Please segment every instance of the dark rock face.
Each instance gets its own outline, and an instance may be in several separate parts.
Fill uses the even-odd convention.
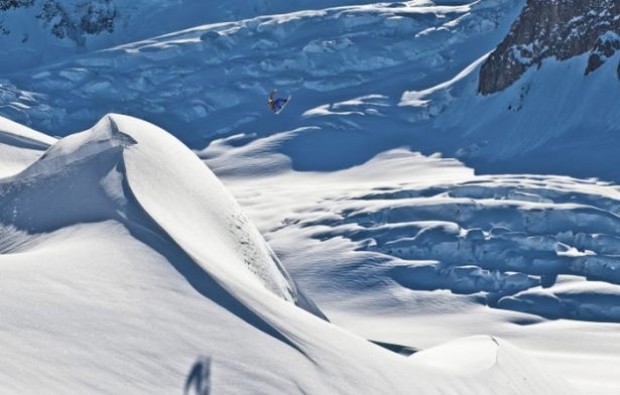
[[[34,4],[34,0],[0,0],[0,11],[4,11],[16,8],[26,7],[30,7]]]
[[[0,0],[0,34],[7,35],[11,33],[7,28],[3,26],[2,12],[15,9],[35,7],[38,12],[36,17],[42,21],[45,26],[49,28],[52,34],[60,39],[67,38],[71,39],[79,46],[84,46],[87,35],[94,35],[104,32],[113,32],[117,12],[114,0],[75,0],[71,1],[53,0]]]
[[[614,55],[615,51],[620,50],[620,35],[609,32],[601,36],[598,40],[590,55],[585,73],[588,74],[600,67],[606,60]]]
[[[479,92],[486,95],[501,91],[517,80],[529,68],[535,65],[540,67],[542,60],[549,57],[555,57],[560,61],[589,52],[591,53],[587,68],[584,72],[588,74],[599,67],[620,48],[620,0],[529,0],[518,19],[513,25],[509,34],[484,63],[480,71]]]
[[[112,32],[114,29],[114,22],[116,15],[116,9],[113,0],[88,0],[80,1],[72,7],[69,7],[56,0],[45,0],[37,17],[50,26],[52,34],[61,39],[67,37],[75,42],[79,46],[84,46],[87,35],[95,35],[102,32]]]
[[[3,11],[7,11],[13,9],[30,7],[34,5],[34,0],[0,0],[0,16]],[[0,20],[0,34],[7,35],[11,32],[6,28],[5,28],[3,24],[3,20]]]

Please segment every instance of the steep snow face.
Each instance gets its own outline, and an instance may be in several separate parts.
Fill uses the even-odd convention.
[[[472,68],[458,80],[423,91],[409,92],[404,95],[402,104],[413,106],[418,115],[429,120],[434,129],[442,131],[453,138],[437,142],[437,148],[449,152],[480,170],[493,173],[512,172],[567,174],[579,177],[598,177],[610,180],[619,180],[618,159],[611,148],[617,144],[617,134],[620,116],[614,109],[620,106],[619,81],[616,77],[616,62],[620,60],[620,55],[616,54],[596,71],[586,76],[582,75],[589,57],[585,54],[565,61],[546,59],[540,69],[531,69],[513,85],[501,92],[485,97],[476,94],[477,68]]]
[[[273,253],[217,179],[197,157],[186,153],[187,148],[171,136],[149,124],[122,116],[106,116],[93,129],[66,137],[47,150],[37,161],[10,180],[20,183],[56,175],[98,161],[107,161],[123,168],[128,190],[147,214],[173,239],[197,260],[210,263],[212,269],[223,262],[220,268],[229,277],[247,277],[244,281],[262,286],[283,299],[296,302],[308,310],[322,316],[314,304],[300,293],[286,273]],[[119,182],[112,188],[107,180],[102,186],[111,199],[124,196],[125,192]],[[85,191],[80,191],[75,199],[82,199]],[[170,210],[170,205],[177,206],[177,210]]]
[[[207,387],[239,393],[398,393],[461,393],[492,394],[510,391],[539,394],[567,394],[575,392],[566,382],[545,369],[521,369],[529,360],[522,352],[500,343],[495,350],[502,364],[493,363],[487,351],[474,358],[491,369],[473,370],[465,363],[444,365],[424,358],[399,356],[338,328],[299,307],[311,310],[307,299],[302,299],[254,229],[240,218],[240,210],[209,170],[175,139],[147,122],[113,114],[101,120],[93,129],[59,140],[40,159],[16,176],[0,180],[0,272],[3,280],[0,302],[3,318],[0,333],[5,358],[0,364],[0,388],[15,393],[39,392],[130,393],[180,392],[197,357],[207,355],[211,374]],[[483,341],[466,339],[453,351],[487,349]]]

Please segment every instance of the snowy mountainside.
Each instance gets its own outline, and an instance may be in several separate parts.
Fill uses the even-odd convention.
[[[510,32],[526,0],[484,0],[480,1],[320,2],[271,2],[268,9],[244,9],[201,26],[199,8],[154,8],[148,25],[168,29],[175,20],[198,21],[164,35],[128,43],[108,33],[88,39],[87,47],[105,49],[3,74],[0,84],[0,114],[51,134],[62,136],[88,128],[109,111],[134,115],[163,126],[195,150],[232,191],[290,272],[334,323],[374,341],[425,349],[465,335],[491,334],[439,352],[482,368],[479,372],[436,363],[442,357],[412,357],[404,368],[401,360],[298,309],[292,302],[322,315],[279,266],[277,258],[247,222],[206,207],[215,201],[203,185],[182,175],[185,167],[159,157],[176,156],[197,170],[197,162],[158,132],[126,117],[118,125],[139,144],[121,137],[73,147],[84,157],[72,164],[56,160],[55,171],[37,171],[40,188],[13,201],[17,209],[3,211],[3,253],[0,258],[26,266],[7,265],[12,287],[4,289],[3,300],[19,300],[18,304],[1,308],[17,317],[4,333],[13,355],[22,355],[23,329],[38,326],[43,355],[55,355],[68,348],[81,376],[98,377],[118,394],[138,381],[144,391],[178,386],[199,351],[212,356],[231,392],[259,391],[245,382],[268,383],[270,392],[360,393],[393,391],[497,393],[498,376],[518,385],[517,393],[549,393],[536,371],[519,369],[529,357],[514,351],[518,362],[504,365],[503,350],[493,353],[496,335],[515,344],[585,393],[616,394],[619,383],[617,242],[618,186],[589,177],[618,181],[618,51],[609,54],[598,68],[584,76],[592,55],[587,51],[564,61],[547,56],[502,91],[485,96],[478,94],[481,67]],[[17,174],[55,143],[7,122],[10,133],[0,136],[1,169],[5,188],[30,188]],[[91,333],[70,319],[58,327],[52,314],[41,307],[33,320],[24,312],[42,299],[64,317],[83,316],[111,347],[88,343]],[[94,201],[92,206],[73,198],[55,216],[44,210],[50,178],[57,181],[56,196],[76,189]],[[22,364],[53,375],[54,388],[64,388],[76,378],[70,367],[59,372],[50,360],[38,365],[29,349]],[[271,115],[264,100],[271,89],[294,98],[281,115]],[[199,235],[230,234],[216,244],[234,265],[224,265],[219,248],[205,248]],[[27,375],[10,369],[0,380],[3,387],[27,385]],[[105,359],[104,367],[89,368],[90,357],[72,348],[76,343]],[[479,175],[506,171],[571,175]],[[44,271],[35,288],[29,288],[31,271]],[[96,311],[84,301],[84,294],[98,298]],[[100,258],[89,253],[103,245],[110,248]],[[144,367],[125,362],[147,355]],[[152,173],[166,175],[165,191]],[[192,18],[164,17],[186,11]],[[81,263],[91,262],[103,279]],[[289,12],[256,17],[253,12]],[[42,269],[41,255],[53,264]],[[66,271],[84,280],[71,282]],[[267,355],[281,358],[258,364]],[[553,383],[552,391],[571,391]],[[42,378],[35,386],[50,384]]]
[[[198,158],[163,130],[140,120],[111,114],[89,130],[60,140],[20,173],[0,180],[0,252],[0,269],[3,280],[0,302],[3,319],[0,336],[6,358],[0,365],[0,387],[10,392],[165,393],[180,392],[194,359],[207,354],[214,365],[209,388],[237,393],[409,393],[413,390],[428,393],[462,393],[492,394],[511,391],[536,394],[575,393],[565,381],[507,342],[489,337],[472,338],[407,357],[393,353],[338,328],[290,302],[301,291],[293,289],[272,256],[257,254],[264,242],[249,224],[242,225],[228,214],[238,212],[236,204]],[[437,353],[459,355],[462,362],[439,363]],[[25,129],[8,127],[11,134],[31,133]],[[297,305],[308,308],[310,300],[296,299]]]
[[[409,91],[404,94],[402,104],[413,107],[417,118],[427,120],[434,133],[439,133],[442,138],[438,140],[436,134],[431,138],[426,149],[437,150],[458,158],[482,172],[495,173],[519,172],[560,174],[586,178],[593,177],[617,181],[620,177],[618,170],[618,159],[614,148],[618,143],[619,113],[615,110],[620,104],[618,89],[620,82],[616,77],[616,60],[620,61],[620,55],[616,55],[590,75],[583,76],[588,60],[587,54],[564,61],[545,59],[540,69],[531,69],[512,85],[501,92],[488,96],[477,95],[477,68],[473,68],[449,83],[420,91]]]
[[[617,69],[619,53],[615,52],[597,69],[584,76],[592,55],[587,52],[563,61],[550,57],[540,59],[541,69],[531,68],[502,92],[484,96],[478,93],[480,71],[488,57],[507,36],[525,3],[518,0],[488,0],[477,2],[407,2],[352,6],[256,17],[240,21],[199,26],[174,33],[97,52],[93,52],[40,68],[6,75],[1,87],[0,114],[54,134],[85,128],[107,112],[119,112],[141,117],[163,126],[195,149],[201,149],[218,137],[245,134],[244,141],[281,131],[299,131],[283,148],[296,170],[335,170],[359,164],[384,151],[404,146],[429,154],[438,152],[461,159],[481,172],[540,172],[617,180],[617,157],[614,153],[620,121]],[[275,119],[265,106],[266,94],[276,87],[282,95],[293,94],[294,102]]]
[[[354,140],[358,130],[372,130],[387,119],[393,124],[388,130],[390,144],[406,144],[414,125],[402,118],[407,113],[397,106],[404,86],[425,86],[431,81],[443,81],[491,50],[506,33],[522,4],[519,0],[492,1],[471,3],[455,2],[447,5],[413,1],[400,3],[345,7],[253,18],[236,22],[200,26],[183,31],[82,56],[36,70],[12,74],[3,86],[2,114],[56,134],[85,128],[102,116],[101,109],[136,115],[162,125],[195,148],[201,148],[215,137],[243,132],[263,134],[303,127],[319,127],[320,133],[304,134],[299,138],[314,140],[314,136],[348,134],[348,140]],[[277,119],[266,108],[266,96],[273,87],[284,94],[293,93],[295,102]],[[358,97],[368,97],[368,103],[348,103]],[[335,106],[334,111],[312,112],[324,106]],[[372,139],[371,133],[364,133],[360,139]],[[337,111],[337,102],[343,102],[344,110]],[[19,95],[20,91],[30,92],[29,96]]]
[[[359,0],[303,0],[294,2],[279,0],[254,0],[249,7],[246,0],[211,0],[207,2],[199,0],[39,0],[1,0],[0,5],[0,55],[4,60],[0,65],[0,71],[6,72],[21,69],[27,66],[31,67],[89,50],[95,50],[143,39],[202,24],[243,19],[261,15],[363,3]]]

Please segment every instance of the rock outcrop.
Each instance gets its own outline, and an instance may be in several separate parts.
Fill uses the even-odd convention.
[[[480,69],[479,92],[485,95],[500,91],[511,85],[532,66],[540,67],[544,58],[554,57],[559,60],[564,60],[590,52],[589,61],[584,73],[589,74],[598,68],[620,48],[620,0],[528,0],[521,14],[512,27],[508,35],[488,58]]]

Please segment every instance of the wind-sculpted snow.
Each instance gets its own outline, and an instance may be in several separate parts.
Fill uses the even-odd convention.
[[[91,129],[62,139],[52,145],[39,159],[15,176],[0,179],[0,273],[3,283],[0,292],[0,311],[4,312],[0,333],[5,359],[0,362],[0,389],[13,393],[173,393],[195,387],[196,374],[207,381],[207,389],[237,393],[310,393],[367,394],[423,392],[493,394],[506,391],[540,394],[569,394],[574,390],[550,370],[521,368],[530,360],[523,352],[497,342],[502,364],[493,363],[486,353],[473,358],[493,365],[485,371],[467,369],[467,363],[446,366],[394,353],[327,323],[316,306],[298,290],[253,226],[209,169],[176,139],[149,123],[125,116],[108,115]],[[464,339],[464,343],[478,350],[480,341]]]
[[[331,205],[327,202],[321,204],[331,215],[316,209],[287,220],[291,225],[311,229],[313,237],[323,240],[343,237],[353,242],[356,250],[376,253],[386,261],[378,265],[374,263],[366,270],[379,270],[387,277],[407,288],[429,291],[445,289],[457,294],[475,295],[478,302],[491,306],[533,313],[548,317],[620,322],[620,311],[608,307],[615,305],[620,291],[620,259],[620,192],[617,187],[593,181],[580,181],[567,178],[503,176],[499,177],[479,177],[470,181],[449,185],[438,184],[424,188],[383,190],[348,197],[345,204],[340,196]],[[591,286],[599,281],[607,286]],[[567,281],[571,284],[570,292],[566,290]]]
[[[504,37],[524,0],[368,2],[279,0],[241,9],[240,2],[198,2],[175,10],[155,6],[139,16],[145,22],[96,37],[82,54],[32,69],[16,69],[23,59],[6,56],[5,67],[16,70],[0,79],[0,114],[57,135],[89,128],[107,112],[120,112],[153,121],[192,147],[234,193],[286,266],[290,278],[273,252],[214,175],[177,140],[151,124],[124,116],[105,117],[93,128],[58,141],[0,119],[0,342],[7,358],[0,365],[0,389],[13,393],[176,393],[201,374],[213,392],[248,393],[528,393],[572,393],[552,372],[558,372],[587,393],[616,393],[620,350],[617,342],[618,302],[618,189],[611,183],[552,176],[474,176],[507,171],[548,172],[617,180],[617,53],[585,77],[586,56],[563,62],[548,59],[540,70],[531,69],[508,90],[484,98],[476,95],[479,65]],[[334,322],[392,350],[423,350],[466,334],[492,334],[403,358],[328,323],[321,310]],[[294,98],[283,113],[275,117],[264,104],[270,89]],[[169,34],[102,50],[125,32],[127,40],[151,30]],[[176,26],[177,21],[200,21],[202,8],[212,9],[213,25]],[[35,57],[68,54],[40,45]],[[525,355],[494,336],[505,337],[527,350]],[[320,305],[320,309],[295,285],[297,280]],[[554,371],[530,362],[533,353]],[[272,10],[289,14],[256,16]]]
[[[317,307],[298,290],[270,249],[217,179],[196,156],[187,154],[187,148],[177,140],[162,131],[153,131],[150,125],[121,115],[110,118],[113,128],[130,131],[131,138],[136,140],[137,148],[124,152],[124,165],[126,169],[128,186],[138,202],[151,218],[187,252],[201,262],[208,262],[212,269],[220,262],[227,262],[221,269],[228,277],[236,277],[247,273],[259,280],[260,284],[278,296],[295,302],[309,311],[322,316]],[[179,209],[170,211],[171,205],[178,205]],[[224,224],[224,229],[218,228],[212,224]],[[161,158],[175,158],[167,162]],[[196,178],[204,181],[195,183]],[[156,177],[149,177],[155,171]]]
[[[120,166],[119,180],[126,178],[127,191],[122,191],[120,184],[110,188],[108,181],[101,181],[101,187],[112,197],[129,193],[135,197],[136,201],[155,222],[191,255],[204,262],[226,262],[221,269],[231,277],[247,275],[252,279],[280,297],[297,302],[305,308],[321,316],[315,305],[299,293],[273,253],[211,172],[177,140],[151,125],[123,116],[105,116],[92,130],[68,136],[52,146],[35,162],[12,179],[5,181],[6,186],[10,180],[17,184],[33,182],[37,183],[41,178],[54,177],[73,169],[101,166],[106,173],[111,165]],[[84,200],[89,194],[86,190],[75,191],[76,198]],[[177,206],[176,210],[169,210],[170,205]],[[208,255],[216,252],[216,257]],[[201,212],[204,217],[197,217]]]
[[[534,353],[585,393],[613,394],[618,385],[615,367],[620,361],[620,349],[617,344],[618,322],[617,297],[620,286],[618,272],[620,191],[616,185],[591,179],[581,180],[567,177],[523,175],[479,176],[456,160],[434,155],[429,157],[404,149],[388,151],[359,166],[332,172],[298,172],[281,170],[288,159],[279,153],[281,145],[292,141],[288,132],[246,142],[252,136],[240,135],[214,142],[201,155],[232,191],[280,257],[288,271],[312,295],[332,321],[379,343],[402,344],[419,350],[457,337],[486,333],[505,338]],[[381,98],[359,98],[363,105],[380,102]],[[342,104],[328,111],[343,111],[355,103]]]

